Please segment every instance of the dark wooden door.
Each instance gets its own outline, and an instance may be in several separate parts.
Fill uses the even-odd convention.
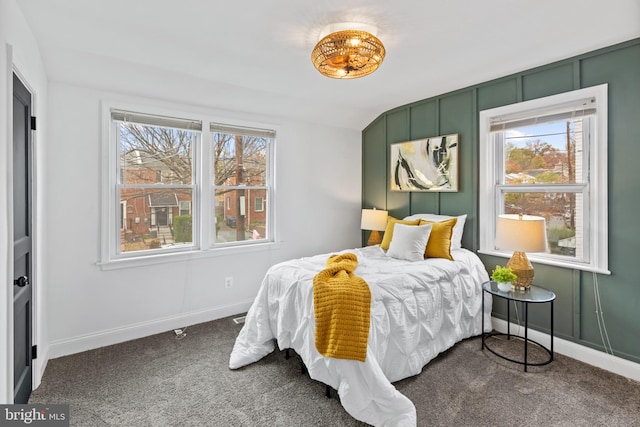
[[[32,166],[31,133],[32,126],[31,105],[31,94],[14,73],[13,80],[13,197],[14,281],[13,286],[14,308],[14,403],[19,404],[27,403],[32,390],[32,261]]]
[[[166,226],[168,225],[168,221],[167,208],[162,207],[164,208],[156,208],[156,222],[158,226]]]

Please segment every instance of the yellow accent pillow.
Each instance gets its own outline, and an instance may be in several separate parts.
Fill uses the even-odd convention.
[[[453,260],[450,252],[453,229],[457,221],[457,218],[453,218],[448,220],[439,222],[420,220],[419,226],[420,225],[432,224],[432,229],[425,252],[425,258],[443,258]]]
[[[408,225],[416,226],[420,224],[421,219],[411,220],[402,220],[389,216],[387,222],[386,228],[384,234],[380,247],[385,250],[388,250],[393,235],[394,225],[397,223]]]

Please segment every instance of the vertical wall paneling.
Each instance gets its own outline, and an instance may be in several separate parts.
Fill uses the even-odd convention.
[[[378,209],[386,209],[386,189],[385,184],[387,177],[385,171],[387,166],[386,151],[386,129],[384,117],[380,117],[363,131],[362,154],[363,161],[362,170],[362,208],[370,209],[374,207]],[[362,230],[362,239],[363,243],[367,241],[369,232]]]
[[[517,97],[517,102],[521,102],[524,100],[523,95],[523,79],[522,75],[518,75],[516,78],[517,92],[516,91]]]
[[[583,272],[575,270],[574,272],[572,284],[573,298],[573,308],[572,331],[572,336],[577,339],[581,339],[580,325],[581,305],[580,299],[581,295],[580,289],[581,279]]]
[[[473,219],[475,209],[473,193],[473,183],[477,181],[473,173],[473,168],[475,147],[478,145],[477,138],[474,138],[474,129],[477,125],[473,102],[473,90],[464,90],[448,96],[443,96],[440,100],[440,135],[455,133],[459,134],[458,167],[459,192],[439,193],[440,203],[440,212],[452,215],[458,215],[466,213]],[[472,229],[464,226],[469,233],[463,236],[463,244],[469,248],[472,243]]]
[[[387,179],[385,184],[387,191],[387,208],[390,215],[399,218],[409,215],[410,211],[410,192],[390,191],[390,148],[390,144],[409,140],[410,132],[406,125],[408,120],[409,108],[402,108],[386,115],[387,123],[387,145],[385,149],[387,156]]]
[[[441,127],[441,98],[439,97],[435,99],[436,107],[436,118],[435,116],[436,124],[435,132],[433,136],[437,136],[442,134]],[[433,212],[440,213],[441,209],[441,202],[440,193],[434,193],[433,198],[436,202],[433,208]]]
[[[430,101],[432,102],[423,103],[410,107],[410,119],[411,123],[410,132],[410,140],[425,138],[431,136],[437,135],[438,130],[437,117],[437,101]]]
[[[420,139],[439,135],[438,112],[438,107],[439,103],[437,99],[426,102],[420,103],[411,107],[411,117],[410,140]],[[439,212],[439,202],[438,193],[416,192],[410,193],[410,208],[412,212]]]
[[[640,323],[638,319],[638,308],[640,304],[640,283],[638,279],[638,239],[640,235],[640,224],[637,213],[640,209],[640,198],[636,197],[638,177],[638,159],[640,155],[640,103],[637,98],[640,93],[640,41],[620,49],[604,50],[581,60],[581,77],[583,86],[587,87],[608,82],[608,172],[609,267],[612,276],[597,275],[599,286],[603,315],[614,351],[621,357],[640,357]],[[593,297],[584,301],[581,319],[594,318]],[[590,339],[601,341],[599,331],[591,331],[584,327],[582,332],[589,335]],[[589,285],[582,288],[593,290],[593,275],[583,274],[584,279],[589,278]]]
[[[574,76],[572,63],[567,63],[556,67],[546,68],[530,73],[523,75],[522,80],[523,101],[534,99],[570,91],[574,89]]]
[[[473,150],[468,150],[472,157],[471,168],[472,183],[471,186],[471,205],[473,208],[467,212],[467,221],[465,221],[465,228],[468,232],[463,234],[463,238],[465,247],[478,247],[479,243],[479,237],[471,231],[476,229],[476,224],[478,219],[475,213],[475,207],[479,206],[478,194],[479,190],[479,179],[474,179],[479,176],[479,166],[475,159],[479,158],[479,126],[478,93],[478,89],[474,88],[472,92],[472,134]],[[467,234],[466,238],[464,234]]]
[[[596,310],[593,275],[584,273],[580,285],[580,304],[581,310],[579,319],[580,325],[580,341],[585,342],[591,342],[597,349],[603,350],[601,335],[600,334],[601,326],[598,325],[598,319],[596,316]]]
[[[575,59],[572,63],[573,69],[573,90],[576,90],[582,88],[581,84],[580,65],[580,61]]]
[[[518,101],[518,79],[514,78],[509,78],[494,82],[477,87],[477,98],[478,112],[484,110],[494,108],[500,106],[512,104]]]
[[[363,164],[362,173],[363,199],[363,208],[370,208],[375,207],[379,209],[386,209],[386,187],[387,173],[386,175],[387,162],[385,149],[386,145],[386,130],[384,117],[381,117],[367,128],[363,132],[363,144],[362,148]]]
[[[410,213],[426,212],[469,215],[462,244],[472,250],[477,250],[480,224],[478,220],[478,180],[479,172],[478,113],[483,110],[601,84],[608,83],[608,144],[609,268],[613,274],[608,276],[544,265],[535,265],[536,276],[535,283],[552,290],[558,295],[555,304],[555,331],[558,336],[602,351],[602,320],[596,316],[595,277],[599,286],[604,321],[615,355],[640,363],[640,323],[637,319],[637,308],[640,304],[640,288],[638,284],[637,245],[640,229],[637,213],[640,209],[640,198],[634,197],[637,178],[637,160],[640,156],[640,104],[637,97],[640,91],[640,38],[609,47],[417,102],[407,106],[401,106],[380,115],[387,122],[381,142],[379,132],[371,132],[378,124],[379,118],[363,132],[363,163],[364,177],[368,182],[363,185],[363,207],[386,191],[387,207],[392,215],[400,217]],[[460,191],[456,193],[402,193],[389,191],[389,145],[400,141],[438,135],[448,133],[460,133]],[[548,331],[548,310],[532,310],[530,321],[534,328]],[[497,264],[504,265],[507,259],[481,255],[487,269],[491,271]],[[507,305],[497,300],[494,304],[494,315],[504,319]],[[378,149],[385,157],[385,168],[380,170],[381,158],[365,151]]]
[[[473,209],[468,196],[474,178],[471,174],[473,160],[472,153],[477,141],[474,141],[473,134],[474,122],[475,124],[472,91],[470,90],[450,96],[441,98],[440,131],[442,135],[455,133],[459,134],[458,162],[459,166],[458,176],[459,182],[459,191],[451,193],[440,193],[441,205],[441,210],[455,214],[465,213]]]

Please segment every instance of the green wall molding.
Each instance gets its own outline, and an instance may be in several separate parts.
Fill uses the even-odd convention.
[[[604,351],[595,305],[594,276],[598,281],[604,318],[614,355],[640,363],[640,319],[637,309],[640,305],[640,283],[635,259],[640,238],[640,221],[637,217],[640,207],[640,198],[636,197],[640,152],[640,38],[615,45],[391,109],[383,113],[364,129],[362,135],[362,208],[386,208],[392,216],[401,217],[414,213],[468,214],[462,246],[477,251],[479,243],[478,202],[479,150],[479,111],[605,83],[609,85],[608,159],[609,163],[609,267],[612,273],[608,276],[544,265],[536,265],[536,283],[555,292],[555,332],[558,337]],[[390,191],[389,144],[457,132],[460,136],[460,191],[456,193],[407,193]],[[529,322],[532,327],[544,332],[549,330],[548,311],[531,309]],[[480,255],[488,271],[507,259]],[[498,299],[494,299],[494,316],[506,319],[506,306]]]

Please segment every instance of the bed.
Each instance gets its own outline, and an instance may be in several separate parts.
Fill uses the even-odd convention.
[[[337,389],[343,407],[354,418],[376,426],[416,426],[416,406],[391,383],[420,373],[425,365],[439,354],[463,339],[481,334],[482,315],[485,315],[485,331],[491,331],[491,295],[483,295],[481,284],[489,279],[485,267],[474,253],[457,245],[450,247],[450,259],[429,258],[412,261],[389,256],[392,246],[386,250],[379,245],[291,260],[274,265],[266,273],[255,300],[246,316],[245,323],[237,338],[230,356],[229,369],[236,369],[258,361],[275,349],[276,344],[281,349],[293,349],[301,358],[311,378]],[[366,281],[371,291],[370,323],[365,362],[321,356],[315,345],[315,333],[313,277],[324,269],[329,256],[347,252],[357,255],[358,263],[355,273]],[[481,312],[482,298],[485,298],[485,313]]]

